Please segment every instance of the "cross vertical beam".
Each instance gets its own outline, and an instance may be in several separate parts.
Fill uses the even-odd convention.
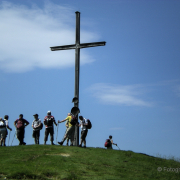
[[[76,11],[76,35],[75,44],[60,46],[50,47],[51,49],[51,51],[64,50],[75,49],[75,84],[74,97],[78,99],[78,101],[74,102],[74,107],[77,107],[78,109],[79,103],[79,83],[80,65],[80,49],[83,48],[93,47],[100,46],[105,46],[106,42],[104,41],[100,42],[86,43],[80,43],[80,12]],[[75,138],[74,145],[78,146],[79,144],[79,127],[76,126],[75,129]],[[78,119],[78,114],[77,117]]]
[[[80,48],[77,48],[76,46],[75,53],[75,83],[74,98],[75,96],[78,100],[77,102],[74,102],[74,107],[79,107],[79,81],[80,67]],[[76,43],[75,41],[77,47],[78,46],[80,45],[80,12],[77,11],[76,14]],[[74,145],[78,146],[79,144],[79,127],[77,126],[75,126],[74,144]],[[78,114],[76,118],[78,119]]]

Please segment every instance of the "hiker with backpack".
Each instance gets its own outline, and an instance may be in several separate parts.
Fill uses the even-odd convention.
[[[107,139],[105,143],[105,147],[107,147],[107,149],[113,149],[112,146],[112,145],[116,145],[117,147],[117,144],[115,143],[113,143],[112,136],[110,134],[109,139]]]
[[[81,141],[79,147],[82,147],[82,142],[83,144],[84,142],[84,146],[83,147],[86,148],[86,137],[88,132],[88,128],[89,122],[88,124],[88,119],[84,118],[82,117],[84,116],[79,116],[80,122],[78,126],[82,127],[81,128]]]
[[[1,146],[3,146],[4,145],[5,147],[5,142],[6,132],[6,124],[3,118],[1,116],[0,119],[0,136]]]
[[[12,128],[10,128],[8,122],[9,117],[10,116],[6,115],[5,114],[4,119],[6,125],[6,136],[4,140],[5,142],[4,141],[4,146],[6,146],[5,141],[6,143],[6,138],[8,134],[8,130],[7,130],[8,128],[11,132],[12,130]]]
[[[58,123],[61,123],[67,121],[68,125],[68,128],[65,134],[65,136],[64,136],[62,141],[60,142],[58,142],[58,144],[63,145],[64,141],[68,138],[72,141],[71,142],[70,146],[74,146],[73,145],[74,138],[75,126],[77,122],[76,118],[72,115],[70,114],[72,113],[68,113],[68,116],[64,119],[62,121],[58,121]]]
[[[34,138],[35,144],[39,144],[40,131],[42,128],[43,123],[42,125],[41,120],[41,119],[38,118],[38,114],[34,114],[33,117],[34,115],[34,119],[32,123],[33,132],[32,137]]]
[[[30,124],[29,123],[26,119],[23,118],[23,114],[20,114],[19,117],[19,119],[17,119],[14,121],[14,125],[16,128],[17,134],[17,138],[19,141],[19,145],[26,145],[26,143],[24,141],[25,127]]]
[[[44,145],[46,145],[46,141],[48,140],[48,136],[50,133],[50,135],[51,139],[50,137],[51,145],[56,145],[53,143],[54,139],[54,128],[53,124],[55,124],[57,127],[57,124],[55,120],[54,116],[51,115],[51,111],[48,111],[47,114],[47,116],[45,116],[44,121],[45,129],[46,127],[45,132]]]

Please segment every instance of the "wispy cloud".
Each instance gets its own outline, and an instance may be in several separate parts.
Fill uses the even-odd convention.
[[[113,127],[115,128],[110,128],[110,130],[123,130],[125,128],[119,127]]]
[[[130,85],[124,86],[120,85],[116,85],[101,83],[97,83],[99,84],[94,84],[90,89],[92,93],[92,95],[98,99],[101,103],[108,104],[116,105],[135,106],[144,106],[148,107],[153,106],[153,103],[148,101],[144,99],[143,98],[146,91],[144,86],[142,85]]]
[[[74,65],[74,51],[72,50],[57,52],[52,52],[49,47],[70,44],[74,44],[75,40],[75,15],[74,10],[68,7],[65,7],[53,4],[49,2],[45,3],[43,8],[40,8],[33,4],[31,8],[23,5],[17,5],[4,1],[0,3],[0,37],[1,41],[0,46],[0,69],[7,72],[24,72],[32,70],[36,67],[41,68],[62,68]],[[94,41],[94,38],[98,39],[98,35],[94,33],[91,33],[85,30],[81,31],[81,42],[89,42]],[[95,60],[85,52],[81,52],[81,64],[89,63]]]
[[[177,97],[180,98],[180,85],[178,85],[174,87],[174,92]]]

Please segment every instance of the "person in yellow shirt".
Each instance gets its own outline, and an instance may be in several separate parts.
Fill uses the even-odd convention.
[[[64,141],[68,138],[72,141],[71,142],[70,146],[74,146],[73,145],[74,138],[75,126],[71,124],[71,120],[72,118],[71,113],[68,113],[68,116],[64,119],[62,121],[58,121],[58,123],[61,123],[67,121],[68,128],[64,137],[62,141],[60,142],[58,142],[58,144],[63,145]]]

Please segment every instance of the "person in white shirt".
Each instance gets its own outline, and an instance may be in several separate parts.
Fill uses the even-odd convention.
[[[81,141],[79,147],[82,147],[82,143],[84,143],[84,148],[86,148],[86,138],[88,131],[87,127],[88,123],[86,118],[83,118],[83,116],[79,116],[80,122],[80,123],[81,124],[77,125],[81,127]]]
[[[32,123],[33,132],[32,136],[34,139],[35,144],[39,144],[39,140],[41,127],[41,122],[42,124],[41,119],[38,118],[39,115],[37,114],[32,115],[34,116],[34,119]]]
[[[12,128],[10,128],[8,122],[9,117],[10,116],[6,115],[4,117],[5,124],[6,122],[6,136],[4,140],[4,146],[6,146],[6,138],[8,134],[8,130],[7,130],[8,128],[11,132],[12,130]]]
[[[3,120],[0,116],[0,136],[1,146],[4,145],[5,147],[5,143],[6,131],[6,124],[4,120],[4,118]]]

